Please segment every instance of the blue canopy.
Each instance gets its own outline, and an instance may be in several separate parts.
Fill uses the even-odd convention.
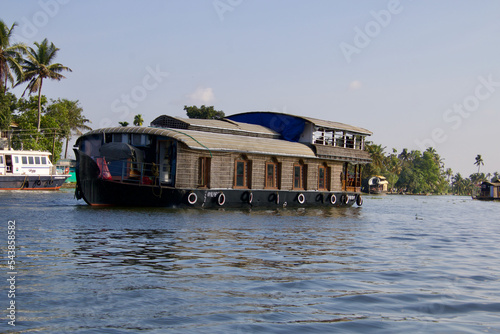
[[[242,113],[226,117],[227,119],[239,122],[264,126],[272,130],[277,132],[281,135],[282,139],[293,142],[298,142],[305,126],[305,120],[293,115],[282,114],[270,112],[250,112],[248,113]]]

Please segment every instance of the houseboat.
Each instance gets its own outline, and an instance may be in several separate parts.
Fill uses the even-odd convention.
[[[58,190],[68,177],[68,175],[60,175],[56,173],[55,168],[52,164],[49,158],[51,154],[49,152],[35,151],[11,150],[0,150],[0,190]]]
[[[164,115],[158,117],[147,127],[117,127],[103,128],[91,131],[78,138],[75,145],[77,186],[75,196],[90,205],[193,207],[276,207],[341,206],[362,205],[361,190],[361,167],[371,161],[369,154],[364,150],[365,138],[372,133],[365,129],[335,122],[273,112],[249,112],[232,115],[220,120],[189,119]]]
[[[383,176],[380,176],[376,175],[378,176],[374,176],[362,180],[362,186],[361,190],[366,193],[373,194],[380,194],[387,193],[388,189],[388,183],[387,179]]]
[[[492,182],[484,181],[481,185],[479,190],[477,194],[473,195],[474,200],[475,199],[482,200],[500,200],[500,181]]]

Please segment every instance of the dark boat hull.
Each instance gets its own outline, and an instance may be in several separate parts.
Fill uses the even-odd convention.
[[[0,177],[0,190],[58,190],[62,185],[68,177],[67,175],[40,176],[36,175],[28,176],[30,175],[5,175]]]
[[[361,195],[357,193],[336,192],[300,191],[238,189],[181,189],[165,186],[141,184],[116,180],[108,180],[99,178],[100,171],[98,166],[92,158],[80,151],[75,150],[77,158],[76,176],[77,180],[76,197],[84,199],[87,204],[94,205],[169,207],[190,207],[211,208],[226,207],[237,208],[260,207],[266,208],[291,207],[346,207],[351,206],[355,203],[362,205]]]
[[[500,201],[500,198],[496,198],[488,196],[472,196],[472,198],[476,200],[489,201]]]

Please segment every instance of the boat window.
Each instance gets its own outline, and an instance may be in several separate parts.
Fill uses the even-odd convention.
[[[83,140],[80,141],[80,150],[86,154],[90,156],[98,156],[100,155],[99,148],[102,146],[103,138],[102,134],[94,134],[87,136],[83,137]]]
[[[340,131],[339,132],[335,132],[335,145],[333,146],[341,147],[345,147],[345,136],[344,132]]]
[[[35,164],[38,164],[39,166],[40,162],[40,158],[41,157],[37,156],[35,158]]]
[[[251,168],[251,161],[247,160],[237,160],[236,159],[235,164],[234,186],[240,188],[250,188]]]
[[[325,167],[323,166],[319,166],[318,177],[318,189],[325,189],[325,177],[326,175],[325,171]]]
[[[29,164],[32,165],[34,164],[34,157],[33,156],[29,156],[28,159]]]
[[[140,134],[133,134],[132,137],[132,145],[137,146],[142,146],[142,135]]]
[[[16,164],[19,164],[19,156],[14,156],[14,160]]]
[[[318,175],[318,189],[321,190],[329,190],[330,187],[329,182],[329,177],[331,169],[325,165],[321,165],[319,166]]]
[[[28,163],[27,157],[26,156],[22,156],[22,164],[27,165]]]
[[[122,134],[120,133],[117,133],[113,134],[113,136],[112,141],[115,142],[122,142]]]
[[[293,189],[297,189],[301,190],[305,189],[305,187],[306,169],[306,167],[308,167],[301,163],[297,163],[299,164],[294,164],[293,169]]]
[[[3,164],[3,156],[0,156],[0,164]]]
[[[47,164],[47,158],[45,157],[41,157],[42,164],[45,164],[43,165]]]
[[[279,187],[279,164],[275,162],[267,162],[266,165],[266,173],[265,184],[265,188],[276,189],[280,188]]]
[[[313,134],[314,143],[316,144],[327,145],[334,145],[334,135],[335,131],[330,129],[320,128],[318,128]]]
[[[199,164],[198,183],[198,187],[209,187],[210,179],[210,170],[211,158],[207,157],[200,157],[199,160]]]
[[[346,136],[346,147],[349,148],[354,148],[355,140],[355,136],[353,135],[350,135]]]

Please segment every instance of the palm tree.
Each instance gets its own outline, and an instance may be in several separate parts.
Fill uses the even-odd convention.
[[[494,172],[493,176],[491,180],[491,182],[498,182],[496,181],[500,180],[500,173],[498,172]]]
[[[435,148],[431,147],[428,147],[426,150],[426,152],[428,152],[432,154],[432,155],[436,155],[437,154],[437,150],[436,152]]]
[[[481,165],[484,165],[484,162],[481,156],[481,155],[478,154],[475,159],[475,163],[474,163],[477,167],[478,165],[478,173],[479,175]]]
[[[453,175],[453,172],[451,168],[447,168],[445,171],[445,173],[444,173],[447,179],[448,183],[450,183],[450,180]]]
[[[130,124],[128,122],[124,121],[122,122],[118,122],[122,127],[126,127]]]
[[[405,162],[409,161],[410,155],[407,148],[404,148],[401,153],[400,153],[398,157]]]
[[[408,160],[410,161],[414,161],[419,158],[421,157],[422,153],[420,151],[416,150],[412,150],[409,154],[408,156]]]
[[[144,121],[141,114],[137,114],[139,115],[135,115],[133,123],[136,126],[142,126],[142,125]]]
[[[382,169],[384,163],[385,157],[384,151],[386,147],[383,147],[379,144],[370,144],[366,146],[367,150],[370,154],[372,160],[371,164],[376,168]]]
[[[465,181],[459,172],[452,178],[452,188],[454,193],[459,195],[463,194],[465,186]]]
[[[14,23],[10,28],[0,19],[0,90],[5,93],[7,88],[7,82],[14,83],[14,76],[12,75],[11,68],[19,79],[21,75],[22,71],[21,65],[19,63],[19,59],[21,59],[21,55],[25,50],[25,45],[19,43],[12,45],[10,40],[12,36],[14,27],[18,24]]]
[[[474,173],[469,176],[469,180],[470,179],[472,183],[477,185],[483,182],[488,180],[488,176],[483,173]]]
[[[40,43],[34,43],[37,48],[36,50],[31,47],[27,48],[26,58],[21,60],[21,62],[23,69],[23,76],[19,82],[15,85],[28,81],[28,85],[23,94],[29,89],[29,95],[38,91],[38,120],[37,129],[40,133],[41,111],[41,92],[43,81],[45,78],[59,81],[65,77],[59,72],[66,71],[72,71],[71,69],[59,63],[53,63],[59,50],[53,43],[49,43],[47,39],[45,39]]]

